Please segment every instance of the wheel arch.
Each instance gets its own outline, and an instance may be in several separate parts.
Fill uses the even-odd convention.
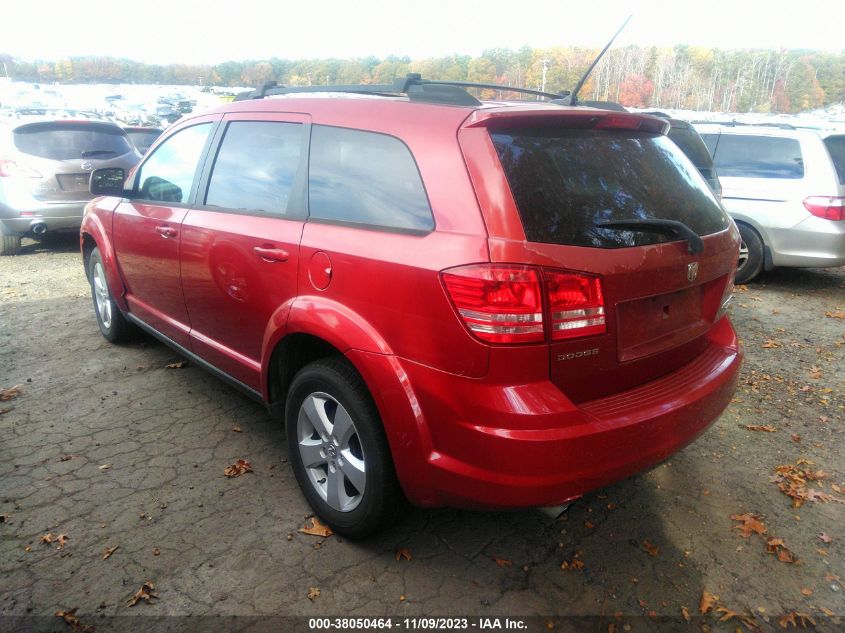
[[[95,213],[87,213],[83,221],[80,231],[80,248],[86,277],[90,274],[88,269],[91,252],[98,247],[103,263],[111,297],[122,311],[128,311],[128,305],[125,299],[125,290],[112,243],[108,232],[104,226],[101,218]]]

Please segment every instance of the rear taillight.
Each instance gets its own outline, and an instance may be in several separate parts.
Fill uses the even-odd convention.
[[[813,215],[824,219],[838,221],[845,220],[845,197],[819,196],[811,196],[804,199],[803,203],[806,209]]]
[[[0,177],[14,177],[37,178],[42,178],[41,174],[35,170],[19,164],[12,160],[0,159]]]
[[[442,273],[442,279],[450,297],[469,330],[481,340],[496,343],[519,343],[540,342],[544,340],[542,302],[538,270],[523,266],[479,264],[450,269]]]
[[[728,281],[720,301],[720,306],[715,317],[715,321],[717,321],[726,315],[730,304],[733,298],[734,288],[735,288],[733,278]]]
[[[558,340],[590,335],[602,334],[606,332],[606,323],[604,301],[600,279],[598,278],[577,273],[546,271],[544,275],[549,299],[549,306],[551,317],[551,340]]]
[[[494,343],[529,343],[545,341],[542,293],[547,292],[549,309],[551,340],[558,340],[606,333],[605,310],[600,278],[577,273],[543,270],[527,266],[492,264],[477,264],[450,269],[442,273],[443,282],[449,296],[467,327],[478,339]]]

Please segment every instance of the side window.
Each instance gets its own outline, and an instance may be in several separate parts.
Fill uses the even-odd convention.
[[[263,121],[237,121],[229,123],[214,164],[205,201],[206,205],[240,210],[269,212],[282,215],[287,213],[288,200],[299,166],[303,139],[301,124]]]
[[[701,133],[701,137],[704,142],[711,157],[713,157],[715,153],[717,144],[719,139],[719,133]]]
[[[740,135],[722,133],[715,158],[715,164],[720,176],[731,177],[793,179],[804,178],[804,165],[800,145],[797,139],[764,136]]]
[[[207,137],[212,127],[212,123],[204,123],[183,129],[164,141],[141,167],[138,182],[138,199],[174,203],[188,203],[192,185]]]
[[[312,126],[309,174],[309,210],[312,218],[406,230],[429,231],[434,228],[434,222],[425,190],[415,162],[407,146],[397,138],[388,135],[335,127]]]

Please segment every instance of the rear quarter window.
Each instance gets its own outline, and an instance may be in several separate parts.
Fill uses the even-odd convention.
[[[14,144],[19,152],[51,160],[65,160],[90,158],[105,159],[123,155],[133,150],[128,137],[120,128],[102,124],[94,124],[62,122],[54,123],[39,123],[22,126],[14,131]]]
[[[311,218],[404,231],[431,231],[435,226],[425,189],[415,161],[408,147],[398,138],[383,134],[350,129],[316,125],[312,127],[309,172],[309,213]]]
[[[804,164],[800,144],[798,139],[763,136],[729,134],[723,132],[718,140],[714,160],[719,175],[725,177],[736,177],[782,179],[799,179],[804,177]]]
[[[840,184],[845,184],[845,135],[835,135],[824,138],[824,142],[827,148],[837,172]]]
[[[556,128],[519,129],[492,132],[491,136],[515,199],[526,236],[530,241],[592,247],[613,248],[645,245],[667,241],[671,238],[659,234],[599,227],[599,222],[644,219],[665,219],[681,221],[701,236],[726,229],[729,221],[702,176],[676,145],[666,137],[636,132],[583,130],[563,130]]]

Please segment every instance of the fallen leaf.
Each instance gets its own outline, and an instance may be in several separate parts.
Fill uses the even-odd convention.
[[[814,620],[809,614],[800,613],[793,611],[783,615],[778,618],[778,623],[781,628],[785,629],[789,628],[790,625],[795,628],[807,628],[808,623],[815,627],[816,624]]]
[[[746,430],[772,433],[778,431],[775,427],[768,425],[743,425]]]
[[[70,460],[73,459],[73,455],[63,455],[60,459],[61,462],[65,462]]]
[[[510,560],[494,556],[491,556],[492,560],[500,567],[509,567],[513,565],[512,561]]]
[[[310,587],[307,596],[308,599],[312,601],[321,595],[321,591],[319,588],[315,587]]]
[[[833,539],[828,535],[823,532],[818,535],[819,539],[823,542],[827,544],[831,543]]]
[[[411,552],[405,548],[400,548],[395,551],[394,557],[396,561],[403,559],[410,561],[413,559]]]
[[[799,443],[801,442],[801,438],[800,435],[796,434],[792,434],[791,436],[791,440],[795,443]]]
[[[845,319],[845,312],[841,311],[831,312],[833,311],[829,311],[824,313],[827,318]]]
[[[75,615],[78,607],[64,611],[62,610],[55,612],[55,616],[62,619],[65,623],[69,625],[74,633],[92,633],[95,631],[95,627],[91,625],[86,625],[82,624],[79,618]]]
[[[691,620],[689,609],[685,606],[681,606],[681,613],[685,621],[689,623]]]
[[[159,548],[157,547],[156,546],[153,550],[153,555],[155,556],[159,556],[161,552]]]
[[[304,534],[322,537],[329,537],[334,533],[328,526],[321,523],[317,517],[311,517],[311,524],[304,527],[299,528],[299,532]]]
[[[239,459],[234,463],[223,470],[226,477],[233,478],[249,472],[253,472],[250,461]]]
[[[3,415],[12,411],[14,409],[11,407],[8,407],[0,409],[0,415]]]
[[[571,561],[564,560],[561,564],[560,568],[563,570],[572,570],[570,571],[580,570],[584,568],[584,562],[575,555]]]
[[[99,470],[106,470],[112,467],[111,466],[110,464],[103,464],[98,467]]]
[[[784,542],[782,539],[773,537],[768,539],[766,544],[767,552],[776,555],[779,561],[787,563],[795,563],[796,561],[792,552],[786,547]]]
[[[586,521],[585,524],[584,524],[587,529],[592,529],[595,527],[593,523],[590,521]]]
[[[180,361],[178,362],[165,365],[165,368],[170,369],[179,369],[183,368],[187,365],[187,361]]]
[[[806,587],[801,589],[801,593],[805,596],[809,596],[813,594],[813,589]]]
[[[762,535],[767,533],[767,529],[761,520],[762,517],[748,513],[740,515],[738,514],[731,515],[731,519],[741,523],[732,527],[739,530],[743,538],[749,538],[752,533]]]
[[[115,546],[110,548],[106,547],[103,552],[103,560],[107,559],[119,548],[119,544]]]
[[[720,622],[725,622],[734,619],[736,619],[743,623],[748,629],[756,629],[756,624],[753,617],[736,612],[725,607],[719,606],[716,611],[723,614],[718,620]]]
[[[64,546],[66,542],[66,541],[70,539],[64,534],[60,534],[55,538],[55,542],[59,544],[58,545],[56,549],[63,549]]]
[[[42,543],[52,543],[53,539],[53,536],[51,532],[49,532],[39,537]]]
[[[232,428],[233,433],[234,432],[239,433],[243,432],[240,426],[236,426]]]
[[[139,590],[135,593],[133,597],[129,599],[127,606],[131,607],[137,605],[140,601],[144,601],[149,604],[150,604],[153,599],[158,599],[158,596],[154,594],[155,584],[151,581],[146,581]]]
[[[705,590],[702,594],[700,601],[699,610],[702,615],[707,613],[712,610],[718,601],[719,597],[715,595],[710,593]]]
[[[0,389],[0,401],[8,401],[13,399],[17,397],[21,394],[21,389],[23,385],[15,385],[15,386],[3,389]]]
[[[762,349],[771,349],[778,348],[782,347],[781,343],[771,339],[767,339],[762,345]]]
[[[404,602],[406,600],[406,596],[404,595],[400,595],[399,597],[399,601],[402,602]]]
[[[643,549],[651,556],[656,557],[659,553],[659,547],[654,545],[647,540],[644,540],[642,544]]]

